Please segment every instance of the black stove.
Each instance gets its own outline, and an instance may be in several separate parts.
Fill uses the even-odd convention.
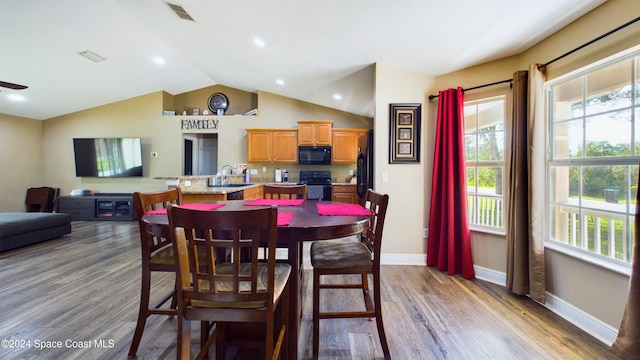
[[[303,184],[307,185],[307,199],[312,199],[330,201],[332,196],[331,189],[331,171],[300,171],[298,184]]]

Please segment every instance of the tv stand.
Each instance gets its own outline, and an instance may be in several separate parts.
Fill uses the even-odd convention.
[[[132,197],[132,194],[130,193],[94,193],[93,196],[96,197],[111,197],[115,196],[120,197]]]
[[[66,213],[70,214],[73,220],[118,220],[129,221],[138,219],[133,205],[132,194],[128,193],[98,193],[91,196],[60,196],[57,202],[57,212]]]

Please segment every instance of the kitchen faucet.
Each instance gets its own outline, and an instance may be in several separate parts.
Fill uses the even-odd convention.
[[[229,180],[230,181],[227,177],[227,175],[225,171],[225,168],[229,167],[231,170],[230,169],[230,174],[233,174],[234,168],[233,166],[229,165],[225,165],[221,168],[222,176],[222,181],[221,185],[224,185],[229,184]]]

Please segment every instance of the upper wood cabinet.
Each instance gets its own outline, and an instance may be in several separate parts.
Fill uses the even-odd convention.
[[[317,145],[328,146],[332,146],[332,128],[333,120],[315,120],[313,121],[298,121],[298,145],[317,146]]]
[[[358,154],[359,137],[366,133],[367,129],[348,129],[334,129],[332,132],[332,164],[347,164],[356,163]]]
[[[268,129],[246,129],[247,133],[247,162],[254,163],[273,163],[294,164],[298,164],[298,152],[297,143],[298,131],[294,130]]]

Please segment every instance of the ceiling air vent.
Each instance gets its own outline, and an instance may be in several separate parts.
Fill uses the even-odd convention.
[[[82,51],[78,53],[80,55],[94,62],[100,62],[106,60],[106,59],[88,50],[84,51]]]
[[[186,20],[195,21],[186,11],[182,6],[169,3],[166,4],[181,18]]]

